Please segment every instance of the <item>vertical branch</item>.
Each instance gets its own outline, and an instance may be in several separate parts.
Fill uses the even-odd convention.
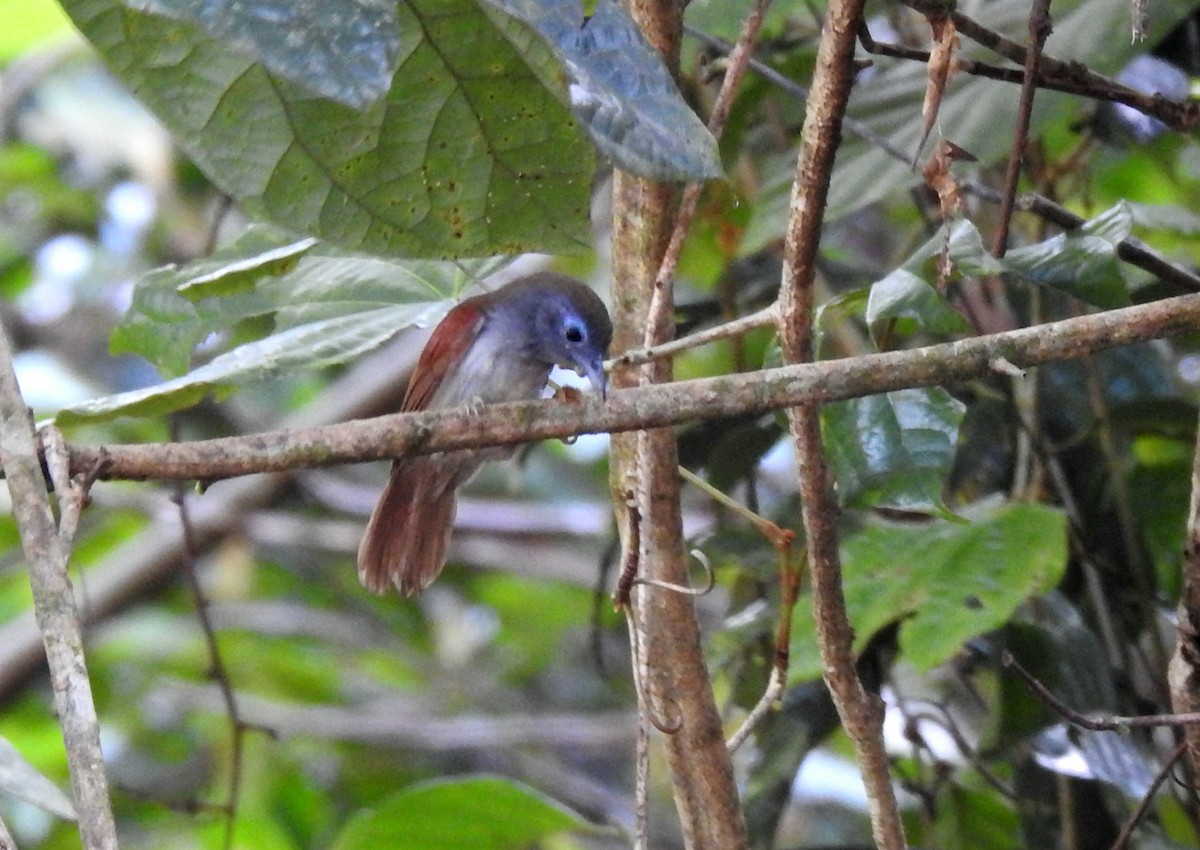
[[[643,346],[648,349],[667,341],[670,337],[673,300],[673,278],[682,250],[684,240],[692,225],[704,183],[697,181],[688,184],[683,193],[675,219],[674,226],[657,271],[648,311]],[[728,62],[721,88],[714,103],[707,125],[713,136],[719,139],[731,110],[734,97],[751,60],[757,36],[771,0],[756,0],[743,25],[738,41],[728,55]]]
[[[187,495],[182,482],[178,481],[173,498],[178,508],[182,531],[182,543],[181,560],[208,654],[209,663],[208,676],[217,683],[230,727],[230,773],[227,802],[220,807],[226,822],[223,845],[226,850],[233,848],[237,820],[244,756],[244,738],[248,728],[240,714],[228,669],[224,662],[210,613],[210,604],[202,586],[196,569],[197,541],[187,502]]]
[[[116,850],[116,834],[100,742],[99,726],[85,663],[82,634],[71,583],[67,573],[67,557],[54,522],[38,456],[36,434],[16,378],[7,336],[0,326],[0,454],[29,571],[37,623],[41,634],[50,671],[56,711],[61,725],[81,837],[86,850]]]
[[[645,683],[650,711],[673,720],[666,744],[676,805],[687,847],[732,850],[746,847],[745,830],[730,759],[701,648],[701,638],[693,600],[685,595],[641,584],[633,596],[635,623],[646,632],[641,645],[649,663],[650,677]],[[666,247],[676,205],[674,188],[617,171],[614,181],[613,226],[614,281],[613,285],[614,353],[618,354],[670,334],[669,312],[649,313],[655,281]],[[680,585],[688,583],[679,500],[677,448],[673,431],[665,429],[612,438],[613,499],[618,511],[628,511],[623,495],[631,490],[641,520],[639,565],[648,579]],[[677,62],[684,4],[678,0],[629,0],[630,12],[648,39],[674,68]],[[648,365],[643,372],[631,367],[617,369],[613,377],[616,387],[671,380],[672,368],[668,359]],[[658,297],[669,306],[669,291]]]
[[[796,453],[804,524],[807,534],[817,633],[825,669],[825,678],[844,727],[853,743],[866,788],[875,842],[879,848],[904,848],[905,840],[882,739],[883,705],[877,696],[866,692],[854,669],[853,632],[846,614],[829,471],[824,456],[816,404],[803,404],[788,411]],[[812,330],[815,262],[831,172],[841,133],[842,120],[852,84],[855,37],[862,24],[863,0],[832,0],[822,33],[802,136],[785,243],[785,261],[780,300],[779,332],[785,358],[788,363],[809,362],[813,357]]]
[[[1200,712],[1200,429],[1198,429],[1191,485],[1191,495],[1184,554],[1181,596],[1178,613],[1178,630],[1176,648],[1168,666],[1168,684],[1173,710],[1178,713]],[[1184,737],[1187,747],[1188,763],[1193,783],[1200,775],[1200,725],[1184,726]]]

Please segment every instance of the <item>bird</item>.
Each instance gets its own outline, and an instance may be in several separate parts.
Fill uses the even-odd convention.
[[[433,331],[418,360],[401,405],[402,412],[535,399],[542,394],[554,365],[572,369],[585,378],[603,400],[607,387],[603,363],[613,332],[610,317],[600,297],[584,283],[560,273],[542,271],[513,281],[493,291],[464,300],[449,311]],[[411,597],[426,589],[442,571],[456,509],[456,491],[487,461],[506,458],[516,450],[512,446],[452,451],[394,459],[386,486],[368,522],[357,555],[359,580],[367,589],[383,595],[393,586],[404,596]]]

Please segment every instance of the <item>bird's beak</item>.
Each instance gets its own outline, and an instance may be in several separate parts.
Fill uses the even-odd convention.
[[[580,372],[583,376],[587,378],[595,391],[599,395],[602,400],[606,400],[607,384],[607,378],[603,368],[603,364],[601,359],[597,359],[588,363],[584,364]]]

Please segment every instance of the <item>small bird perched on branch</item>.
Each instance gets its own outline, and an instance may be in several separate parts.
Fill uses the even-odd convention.
[[[551,369],[558,364],[586,377],[603,398],[607,388],[602,362],[612,337],[611,320],[600,298],[582,282],[557,273],[541,272],[514,281],[494,291],[465,300],[450,311],[436,327],[419,358],[400,410],[407,412],[466,405],[537,399],[546,386]],[[484,462],[509,457],[512,447],[493,447],[400,458],[393,462],[389,481],[371,516],[358,551],[358,573],[364,586],[381,594],[392,584],[408,597],[417,594],[433,582],[442,569],[456,509],[456,491]]]

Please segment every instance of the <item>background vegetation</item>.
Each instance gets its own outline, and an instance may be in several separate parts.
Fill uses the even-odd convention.
[[[750,3],[632,4],[653,45],[684,16],[679,88],[615,2],[593,4],[587,26],[571,3],[477,0],[299,3],[0,1],[0,312],[27,405],[61,426],[77,462],[95,445],[186,441],[337,423],[396,410],[425,330],[471,286],[549,264],[592,282],[615,306],[619,353],[659,339],[647,276],[628,272],[639,238],[657,270],[684,181],[704,181],[663,320],[678,337],[733,323],[744,331],[674,357],[675,380],[731,375],[718,399],[669,387],[616,391],[606,411],[585,405],[561,433],[691,420],[665,438],[704,487],[685,484],[679,511],[695,582],[711,569],[715,588],[682,604],[699,615],[707,699],[732,735],[768,688],[779,622],[792,625],[783,694],[728,762],[740,796],[714,826],[684,800],[675,711],[691,735],[696,710],[653,632],[659,596],[634,597],[648,640],[640,709],[625,621],[608,599],[632,546],[656,570],[661,519],[627,510],[625,481],[649,469],[644,448],[618,439],[610,472],[606,436],[539,443],[477,478],[463,502],[447,574],[417,601],[373,597],[357,585],[353,553],[386,467],[304,464],[205,484],[103,480],[94,487],[69,551],[116,824],[124,847],[624,847],[641,830],[636,791],[639,730],[653,724],[646,843],[653,848],[899,846],[887,828],[860,729],[835,711],[806,583],[793,615],[786,596],[808,555],[840,566],[859,680],[887,706],[882,732],[909,842],[943,848],[1195,846],[1200,837],[1195,775],[1174,731],[1082,729],[1005,665],[1008,653],[1075,711],[1140,716],[1187,709],[1189,633],[1168,679],[1179,623],[1197,613],[1187,577],[1196,411],[1195,295],[1152,314],[1135,308],[1198,291],[1200,156],[1189,80],[1200,70],[1200,25],[1192,2],[1155,2],[1142,40],[1129,42],[1129,7],[1114,0],[1057,2],[1044,56],[1078,63],[1104,80],[1041,66],[1006,252],[993,249],[1014,136],[1020,138],[1022,62],[993,33],[1025,46],[1032,11],[1026,2],[961,3],[953,20],[936,10],[872,5],[829,187],[812,290],[816,355],[850,375],[815,383],[824,456],[836,481],[836,504],[798,498],[796,392],[751,375],[795,360],[797,237],[796,177],[802,124],[831,103],[820,69],[821,25],[847,6],[777,4],[768,11],[718,145],[697,117],[711,115]],[[63,739],[14,515],[0,518],[0,814],[18,847],[77,847]],[[1078,323],[1005,343],[972,366],[937,348],[924,378],[869,357],[1132,306],[1089,333]],[[656,397],[661,408],[711,413],[640,420]],[[1169,341],[1110,347],[1186,329]],[[627,366],[617,385],[643,380]]]

